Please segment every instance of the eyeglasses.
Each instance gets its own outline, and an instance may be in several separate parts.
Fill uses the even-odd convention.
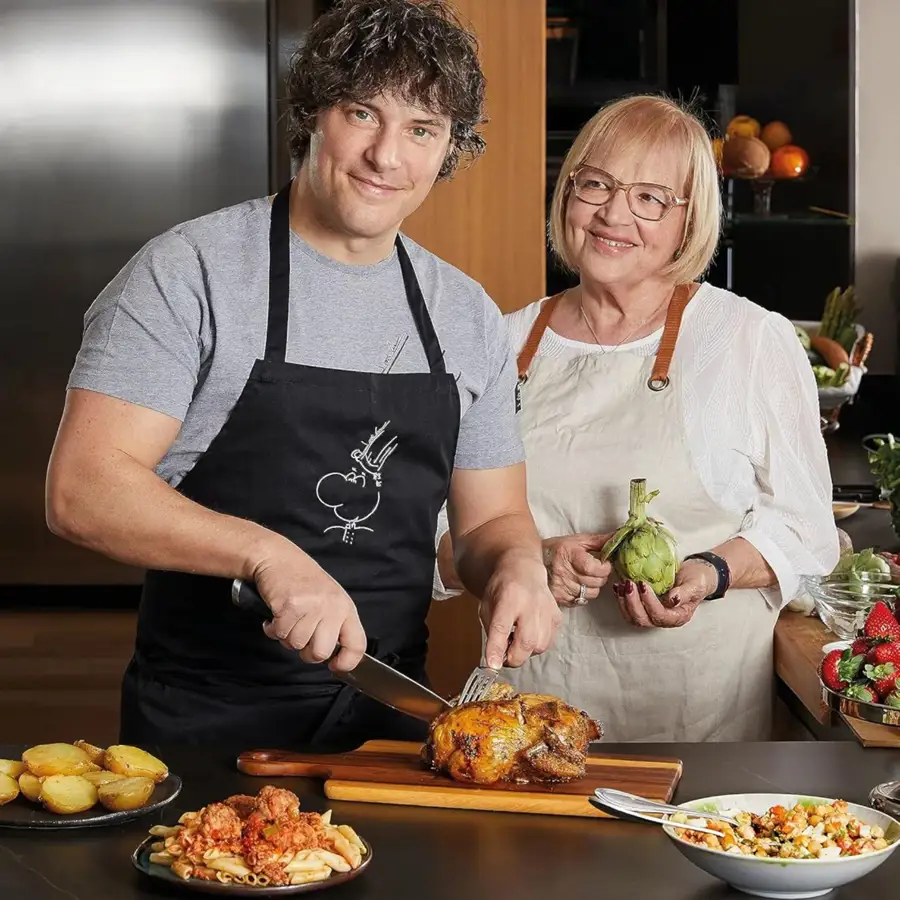
[[[673,209],[688,202],[688,198],[679,198],[671,188],[651,183],[623,183],[605,171],[588,166],[581,166],[568,175],[576,197],[580,200],[591,205],[600,206],[607,204],[618,190],[624,190],[630,210],[635,217],[650,221],[660,221]]]

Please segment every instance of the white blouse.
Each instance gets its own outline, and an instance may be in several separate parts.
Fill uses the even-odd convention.
[[[674,385],[680,386],[685,433],[694,466],[710,497],[723,508],[743,516],[738,535],[754,545],[775,572],[778,586],[766,591],[769,602],[780,608],[804,593],[801,576],[827,574],[839,558],[838,536],[832,510],[832,483],[825,444],[820,430],[818,392],[811,368],[790,320],[725,290],[703,282],[686,309],[671,367]],[[601,347],[564,338],[547,328],[537,351],[540,356],[562,358],[600,352],[655,354],[663,330],[619,347]],[[505,316],[512,352],[519,353],[544,300],[538,301]],[[444,588],[436,571],[433,596],[441,600],[457,593]],[[438,541],[449,526],[443,510],[438,523]]]

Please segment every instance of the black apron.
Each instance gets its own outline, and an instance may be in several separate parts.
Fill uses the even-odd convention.
[[[288,185],[277,194],[271,210],[269,304],[265,358],[257,361],[227,422],[177,488],[183,495],[213,510],[259,523],[295,542],[344,588],[355,603],[369,642],[368,651],[424,684],[428,631],[425,623],[432,592],[436,519],[448,492],[459,429],[460,407],[455,378],[446,371],[442,351],[413,269],[399,236],[396,247],[408,304],[431,371],[411,374],[372,374],[286,363],[291,241]],[[148,571],[143,587],[134,654],[123,680],[120,740],[137,744],[196,743],[344,750],[374,738],[418,740],[424,736],[424,723],[398,713],[336,681],[326,665],[310,665],[263,633],[259,619],[234,607],[230,598],[232,580],[167,571]]]

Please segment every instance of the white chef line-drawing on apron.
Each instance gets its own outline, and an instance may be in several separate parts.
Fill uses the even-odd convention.
[[[349,472],[331,472],[323,476],[316,485],[316,495],[320,503],[333,511],[341,523],[327,527],[323,531],[342,530],[342,543],[353,544],[356,531],[366,531],[374,533],[374,529],[361,524],[372,517],[381,503],[382,469],[386,461],[397,448],[397,436],[391,437],[378,449],[375,445],[386,432],[390,419],[374,430],[361,449],[355,449],[349,454],[356,464],[351,466]],[[333,480],[325,487],[329,479]]]

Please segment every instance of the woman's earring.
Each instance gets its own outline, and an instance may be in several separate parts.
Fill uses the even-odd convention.
[[[675,252],[673,256],[673,260],[678,260],[682,255],[683,250],[680,248],[675,251]]]

